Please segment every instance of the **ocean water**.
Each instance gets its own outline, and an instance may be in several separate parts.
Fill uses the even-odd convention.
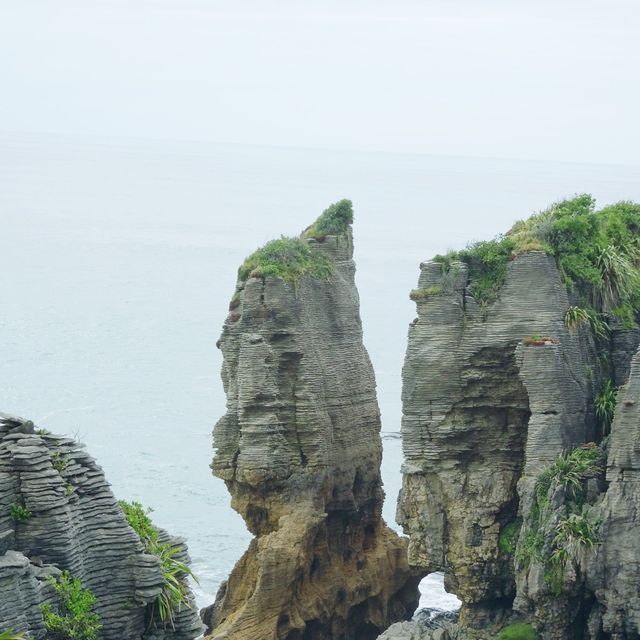
[[[231,510],[225,485],[210,474],[212,426],[226,408],[220,377],[221,355],[215,347],[235,283],[236,269],[245,256],[272,237],[300,232],[330,203],[347,196],[355,202],[355,254],[365,341],[376,371],[384,434],[385,518],[392,526],[401,479],[400,406],[401,373],[408,324],[416,314],[407,294],[415,285],[420,261],[475,239],[488,238],[557,199],[587,190],[603,204],[622,199],[640,199],[640,167],[589,165],[375,153],[0,133],[0,411],[20,414],[51,430],[79,437],[103,467],[117,496],[153,506],[156,523],[188,538],[195,571],[200,576],[199,605],[207,604],[250,540],[241,518]],[[422,605],[452,608],[457,600],[443,591],[440,575],[424,580]]]

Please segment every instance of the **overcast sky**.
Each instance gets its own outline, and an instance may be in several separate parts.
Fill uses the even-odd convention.
[[[372,149],[426,153],[640,164],[640,3],[635,0],[444,0],[394,1],[271,0],[0,0],[0,130],[9,131],[61,132],[293,146]]]

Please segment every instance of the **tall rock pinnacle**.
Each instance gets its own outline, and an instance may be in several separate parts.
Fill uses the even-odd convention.
[[[409,617],[417,604],[419,575],[408,568],[405,542],[386,526],[381,517],[382,500],[380,418],[372,366],[363,344],[358,295],[354,282],[351,202],[344,200],[332,206],[299,237],[274,240],[248,258],[240,268],[238,282],[219,344],[224,356],[222,376],[227,398],[227,411],[214,428],[215,457],[212,466],[215,475],[225,480],[232,497],[232,505],[242,516],[255,537],[218,594],[215,605],[204,613],[210,637],[219,640],[309,639],[362,640],[373,638],[393,621]]]

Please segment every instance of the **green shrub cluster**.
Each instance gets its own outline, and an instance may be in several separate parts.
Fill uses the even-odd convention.
[[[497,636],[497,640],[536,640],[538,637],[532,625],[528,623],[513,623],[503,628]]]
[[[470,282],[470,293],[483,310],[496,300],[506,277],[508,261],[512,258],[515,247],[513,239],[501,236],[496,239],[477,243],[470,245],[464,250],[435,256],[434,260],[443,264],[443,270],[448,271],[452,262],[457,261],[463,262],[468,266]]]
[[[341,235],[347,232],[348,228],[353,222],[353,209],[352,202],[347,199],[342,199],[328,207],[309,228],[304,231],[303,236],[320,239],[330,235]]]
[[[159,543],[159,533],[149,517],[150,509],[146,509],[139,503],[135,501],[129,503],[121,499],[119,503],[129,524],[141,539],[146,552],[159,558],[164,580],[162,591],[156,599],[151,616],[152,620],[156,612],[163,623],[173,625],[175,615],[183,607],[192,608],[187,596],[186,576],[191,576],[197,583],[197,580],[189,567],[175,558],[178,549],[167,543]]]
[[[288,238],[283,236],[279,239],[272,240],[245,259],[238,271],[238,278],[244,282],[250,277],[265,277],[270,276],[279,277],[289,282],[295,282],[300,280],[304,274],[308,273],[311,277],[319,279],[326,279],[330,277],[333,271],[333,263],[328,257],[319,251],[311,249],[305,240],[298,238]]]
[[[603,434],[607,434],[610,428],[614,416],[617,399],[617,389],[611,379],[607,379],[604,383],[600,392],[596,397],[594,402],[595,406],[595,412],[601,427]]]
[[[49,603],[42,605],[42,612],[45,626],[48,633],[47,638],[54,640],[96,640],[101,626],[99,616],[92,610],[97,599],[89,589],[83,589],[80,579],[71,577],[65,570],[58,579],[48,578],[58,597],[59,602],[55,612]]]
[[[11,504],[9,508],[9,513],[11,517],[15,522],[19,523],[23,523],[29,520],[32,516],[32,512],[25,506],[24,502],[21,501],[16,503]]]
[[[534,502],[526,520],[526,531],[517,542],[516,559],[525,568],[533,560],[545,563],[545,579],[555,594],[562,590],[566,561],[577,560],[580,550],[591,548],[598,540],[598,522],[594,520],[594,514],[587,502],[586,484],[589,479],[597,477],[602,471],[603,451],[597,446],[582,446],[567,454],[562,454],[549,466],[541,472],[536,480]],[[559,487],[564,487],[565,503],[561,506],[562,512],[553,527],[550,523],[553,512],[551,497]]]
[[[69,457],[64,456],[61,452],[57,451],[52,455],[52,464],[54,468],[61,474],[67,467],[69,463]]]
[[[553,204],[546,210],[514,225],[510,231],[494,240],[472,244],[464,250],[435,257],[446,265],[455,259],[465,262],[469,268],[471,293],[482,308],[494,302],[504,281],[507,262],[515,256],[526,251],[539,250],[554,255],[565,284],[578,294],[584,308],[618,317],[625,326],[634,326],[640,313],[640,203],[621,202],[596,211],[594,198],[585,194]],[[567,321],[574,323],[570,316]]]

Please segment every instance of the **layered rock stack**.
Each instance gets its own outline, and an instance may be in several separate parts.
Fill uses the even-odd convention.
[[[587,580],[596,597],[598,605],[593,617],[596,622],[602,616],[602,627],[614,640],[640,637],[640,349],[633,358],[627,384],[619,391],[616,413],[611,430],[606,476],[609,485],[599,509],[601,523],[600,540],[588,569]]]
[[[597,344],[588,325],[569,328],[564,315],[573,303],[552,256],[542,251],[527,251],[510,260],[498,299],[482,310],[470,294],[468,268],[462,262],[422,264],[416,299],[418,316],[410,328],[403,378],[403,445],[406,460],[397,517],[410,537],[409,562],[427,572],[445,571],[445,586],[462,600],[459,625],[438,632],[442,638],[495,637],[495,630],[515,617],[531,622],[544,640],[576,638],[638,638],[640,537],[638,478],[640,463],[638,423],[640,355],[636,355],[629,375],[631,356],[638,350],[639,331],[615,324],[605,343]],[[537,480],[559,460],[559,456],[583,448],[604,451],[574,486],[561,479],[546,492]],[[620,392],[608,446],[596,447],[603,435],[594,410],[594,400],[602,382],[603,363],[615,384],[629,383]],[[404,632],[431,639],[433,633],[410,625]],[[572,525],[592,527],[586,532],[570,532]],[[384,637],[405,637],[399,628]],[[601,473],[606,459],[608,488]],[[559,535],[567,535],[566,547],[561,547]]]
[[[162,639],[191,640],[200,634],[202,628],[190,590],[191,609],[185,607],[175,616],[174,625],[153,624],[153,607],[164,581],[158,557],[144,553],[140,538],[129,526],[100,469],[82,445],[72,439],[54,435],[35,428],[32,422],[0,413],[0,631],[8,629],[27,632],[31,638],[44,638],[46,634],[42,611],[42,604],[51,603],[56,611],[57,597],[47,578],[57,578],[63,570],[81,580],[83,588],[91,589],[96,598],[95,610],[102,626],[101,637],[107,640]],[[188,561],[184,540],[170,537],[163,532],[163,540],[176,547],[181,558]]]
[[[430,571],[445,571],[447,588],[463,601],[462,618],[479,625],[509,609],[516,590],[509,568],[510,558],[501,552],[498,543],[501,531],[519,515],[518,481],[553,461],[559,453],[593,439],[592,382],[587,373],[593,346],[587,333],[570,333],[562,320],[570,303],[553,258],[539,251],[520,255],[510,263],[500,298],[485,316],[466,291],[468,283],[467,266],[457,262],[447,270],[437,261],[422,264],[419,288],[439,287],[443,292],[417,302],[418,320],[410,329],[403,378],[403,446],[406,461],[398,516],[410,538],[409,561]],[[525,347],[522,339],[534,335],[550,337],[549,344]]]
[[[219,593],[215,605],[204,613],[211,639],[222,640],[303,640],[365,640],[375,637],[392,622],[409,617],[417,605],[419,575],[407,566],[406,543],[387,527],[381,517],[382,503],[380,417],[376,398],[374,373],[362,339],[350,220],[351,203],[344,201],[333,206],[349,210],[346,222],[326,235],[311,227],[300,239],[284,240],[284,252],[301,252],[305,265],[293,275],[273,264],[261,265],[258,251],[241,270],[231,310],[219,342],[224,358],[222,376],[227,398],[227,412],[214,428],[214,444],[217,450],[212,466],[215,474],[224,479],[231,494],[233,508],[240,513],[255,537]],[[264,248],[273,255],[273,244]]]

